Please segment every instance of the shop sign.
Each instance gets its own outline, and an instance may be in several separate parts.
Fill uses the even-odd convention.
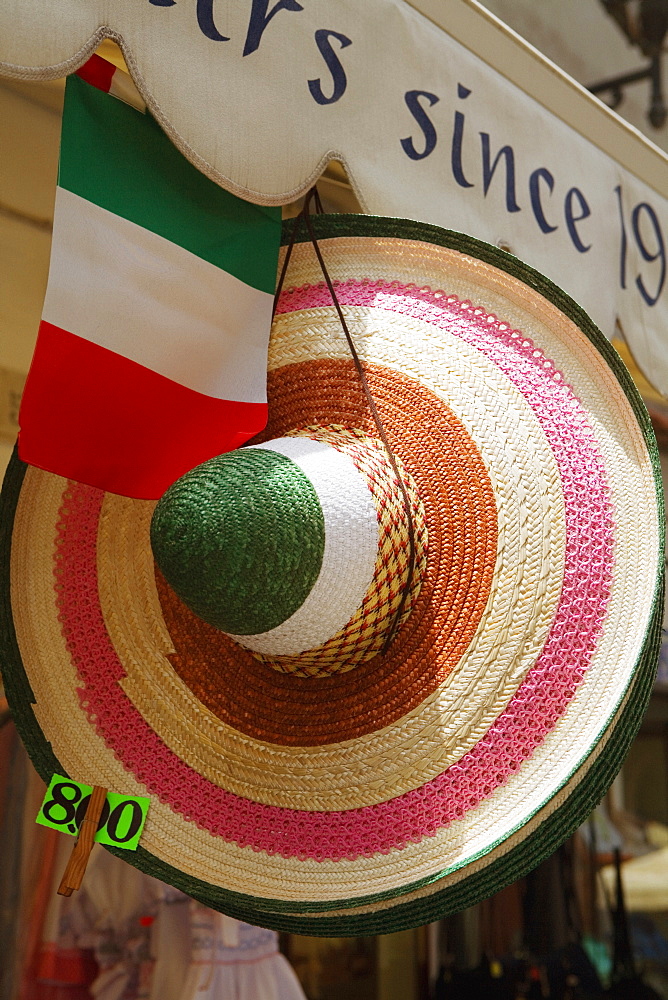
[[[372,213],[413,218],[465,232],[508,249],[552,278],[582,304],[609,337],[620,323],[636,361],[657,388],[668,395],[667,200],[583,136],[403,0],[226,0],[117,0],[112,9],[104,0],[30,0],[6,0],[0,7],[0,72],[26,78],[62,74],[80,66],[105,36],[118,40],[143,97],[180,149],[202,170],[239,196],[268,205],[290,202],[311,185],[332,157],[343,161],[364,209]]]

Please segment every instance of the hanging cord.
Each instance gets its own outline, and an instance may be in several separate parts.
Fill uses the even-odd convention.
[[[316,210],[317,214],[324,214],[324,210],[320,196],[316,185],[311,190],[310,194],[311,194],[315,203]]]
[[[275,314],[294,246],[299,225],[303,221],[306,228],[348,344],[359,379],[375,424],[401,492],[407,521],[409,546],[409,553],[406,584],[402,592],[399,604],[394,614],[388,634],[380,651],[381,656],[386,653],[395,637],[403,614],[413,581],[416,559],[415,529],[408,491],[368,384],[363,366],[360,360],[313,229],[310,213],[310,204],[314,199],[317,210],[322,214],[322,204],[315,186],[307,194],[301,211],[295,218],[290,240],[277,286],[274,302],[273,315]]]
[[[297,232],[301,221],[308,213],[311,199],[315,200],[316,209],[319,214],[324,214],[323,206],[317,188],[313,187],[308,192],[301,210],[294,218],[290,241],[288,245],[280,275],[278,281],[274,297],[272,313],[272,321],[275,316],[280,296],[293,250]]]

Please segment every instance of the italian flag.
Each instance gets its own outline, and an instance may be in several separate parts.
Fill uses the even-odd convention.
[[[143,106],[128,76],[96,56],[67,81],[49,277],[38,340],[20,410],[19,454],[23,460],[48,471],[116,493],[139,498],[157,498],[184,472],[209,458],[237,447],[265,426],[267,352],[280,237],[280,210],[253,205],[229,194],[198,171],[176,149]]]

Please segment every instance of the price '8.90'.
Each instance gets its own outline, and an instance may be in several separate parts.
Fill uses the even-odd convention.
[[[126,849],[136,849],[145,822],[149,799],[141,797],[131,797],[108,792],[102,811],[95,836],[95,841]],[[92,787],[57,775],[52,779],[36,822],[78,836],[90,799]]]

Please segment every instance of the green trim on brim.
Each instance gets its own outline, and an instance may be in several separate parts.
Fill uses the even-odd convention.
[[[283,931],[323,936],[371,935],[419,926],[473,905],[527,874],[552,853],[586,820],[614,779],[637,732],[652,689],[660,647],[663,612],[663,564],[664,534],[660,529],[657,583],[643,647],[628,687],[594,743],[601,739],[626,696],[630,696],[601,755],[582,777],[564,804],[547,817],[534,833],[481,870],[425,898],[408,901],[377,912],[359,913],[360,908],[403,896],[434,883],[465,865],[457,865],[391,891],[354,899],[304,903],[253,897],[212,885],[184,874],[141,848],[131,857],[116,849],[106,848],[141,870],[176,887],[206,905],[243,920]],[[628,371],[612,347],[581,307],[554,283],[518,259],[490,245],[465,235],[410,221],[364,216],[315,216],[312,221],[318,240],[353,235],[416,240],[446,247],[493,265],[531,286],[568,316],[602,354],[624,390],[642,431],[653,467],[660,525],[664,517],[664,500],[658,451],[649,416]],[[14,511],[24,473],[21,461],[12,458],[3,491],[7,496],[0,537],[0,586],[3,592],[0,610],[7,608],[8,637],[0,636],[0,649],[7,658],[5,669],[7,695],[16,718],[17,727],[40,775],[47,781],[60,767],[34,717],[32,705],[20,706],[19,699],[30,691],[20,658],[9,603],[9,549]],[[538,811],[546,806],[573,777],[573,773],[551,792]],[[283,243],[289,243],[294,222],[284,223]],[[503,842],[493,843],[466,864],[486,855]],[[348,909],[350,914],[323,917],[325,911]],[[305,242],[309,236],[297,233],[296,242]],[[8,676],[16,670],[18,681]],[[581,769],[587,758],[572,773]]]
[[[28,466],[20,460],[15,446],[7,468],[0,495],[0,668],[6,695],[17,730],[39,775],[48,783],[54,773],[67,774],[62,769],[36,719],[33,710],[35,698],[23,666],[14,626],[11,599],[10,577],[11,571],[11,541],[15,513],[24,479]]]

